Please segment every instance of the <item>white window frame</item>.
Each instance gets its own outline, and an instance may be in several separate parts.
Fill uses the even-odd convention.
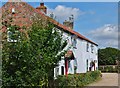
[[[71,41],[73,48],[77,49],[75,48],[78,48],[76,46],[77,42],[76,38],[77,40],[77,36],[73,35],[71,37]]]
[[[56,67],[55,70],[55,76],[58,76],[59,74],[59,67]]]
[[[94,46],[95,45],[91,44],[91,53],[94,53]]]
[[[12,8],[12,13],[15,13],[15,8]]]
[[[86,51],[89,52],[89,43],[87,41],[86,47]]]
[[[7,28],[8,31],[7,31],[7,40],[8,42],[17,42],[19,40],[11,39],[10,37],[12,35],[12,32],[11,31],[9,31],[9,28]],[[18,31],[15,31],[15,32],[18,32]],[[11,33],[11,34],[10,33]],[[19,37],[20,37],[20,36]]]

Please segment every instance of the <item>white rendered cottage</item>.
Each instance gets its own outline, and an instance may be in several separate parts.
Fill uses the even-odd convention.
[[[54,77],[58,76],[59,75],[75,74],[76,73],[86,73],[88,71],[94,71],[98,69],[98,47],[97,47],[98,45],[85,38],[85,37],[72,30],[73,32],[74,33],[69,32],[65,32],[64,30],[63,35],[63,39],[67,40],[67,44],[68,43],[64,50],[68,50],[64,57],[63,56],[63,60],[59,61],[58,65],[55,69],[54,67]]]
[[[68,19],[70,20],[66,21],[62,24],[61,24],[53,19],[49,20],[56,26],[56,29],[61,31],[62,29],[63,35],[63,40],[67,40],[67,45],[64,50],[67,50],[67,52],[61,61],[59,61],[58,65],[55,69],[54,67],[54,77],[56,77],[58,75],[63,75],[79,73],[86,73],[88,71],[93,71],[98,69],[98,49],[97,47],[98,45],[80,34],[74,31],[73,28],[74,21],[73,20],[73,15]],[[40,6],[36,8],[34,8],[26,3],[25,2],[21,2],[21,0],[18,0],[19,2],[10,3],[6,3],[2,8],[3,21],[8,22],[10,22],[10,24],[15,24],[21,26],[30,26],[32,22],[31,21],[30,19],[36,14],[40,15],[41,17],[50,18],[54,18],[54,14],[50,14],[50,17],[46,16],[47,10],[46,6],[45,8],[43,1],[41,4],[40,2]],[[4,25],[1,30],[2,32],[6,32],[6,28]],[[10,17],[11,17],[15,20],[10,21]],[[10,2],[13,0],[9,0]]]
[[[67,52],[61,61],[59,61],[58,65],[55,69],[54,67],[54,76],[56,79],[56,76],[61,75],[73,74],[78,73],[85,73],[89,71],[94,71],[98,69],[98,45],[85,37],[78,33],[73,30],[73,22],[74,24],[73,18],[73,14],[72,16],[68,18],[70,19],[67,21],[63,22],[63,26],[64,25],[67,27],[62,27],[64,30],[61,31],[65,31],[63,33],[63,40],[67,40],[67,45],[64,50],[67,50]],[[62,29],[59,29],[59,25],[58,28],[58,30],[60,30]]]

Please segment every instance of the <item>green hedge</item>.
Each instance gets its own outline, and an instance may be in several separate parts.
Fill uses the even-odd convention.
[[[57,86],[57,88],[60,87],[61,88],[65,88],[69,86],[70,87],[82,87],[97,80],[101,77],[101,72],[99,71],[95,71],[91,72],[83,73],[79,74],[69,75],[67,77],[63,75],[57,77],[57,79],[55,81],[55,86]]]
[[[102,67],[99,67],[99,70],[102,72],[110,72],[114,73],[118,72],[118,66],[114,66],[116,67],[114,69],[113,66],[106,66]]]

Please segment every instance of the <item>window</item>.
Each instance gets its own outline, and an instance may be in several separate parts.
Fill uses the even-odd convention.
[[[67,43],[70,43],[68,36],[67,38],[66,36],[65,41],[67,41]]]
[[[73,44],[72,42],[73,48],[76,48],[76,39],[73,39]]]
[[[59,74],[59,67],[55,68],[55,75],[58,76]]]
[[[68,68],[70,68],[71,67],[70,60],[68,60]]]
[[[88,70],[88,58],[86,61],[87,67],[87,72]]]
[[[17,42],[20,38],[20,34],[18,30],[10,30],[10,28],[6,28],[8,29],[7,34],[7,41],[10,42]]]
[[[91,45],[91,53],[95,52],[94,51],[94,47],[92,43]]]
[[[64,75],[64,66],[61,66],[61,75]]]
[[[12,12],[14,15],[15,11],[15,8],[12,8]]]
[[[77,73],[77,61],[75,57],[74,62],[74,73]]]
[[[89,51],[89,43],[87,41],[86,50],[88,53]]]
[[[77,49],[76,48],[77,41],[76,40],[77,37],[73,35],[72,37],[71,35],[71,40],[73,48]]]
[[[8,31],[7,34],[7,41],[10,42],[14,42],[14,40],[10,37],[12,36],[12,32],[10,31]]]

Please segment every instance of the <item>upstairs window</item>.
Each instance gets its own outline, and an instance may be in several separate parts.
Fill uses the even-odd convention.
[[[74,34],[71,38],[71,40],[73,48],[75,48],[76,50],[77,46],[76,48],[77,41],[76,40],[77,38]]]
[[[72,45],[74,49],[75,47],[76,49],[76,39],[73,39]]]
[[[89,43],[87,41],[86,50],[88,53],[89,51]]]
[[[15,12],[15,8],[12,8],[12,14],[16,13]]]
[[[10,42],[17,42],[20,38],[20,34],[18,30],[17,31],[15,27],[9,27],[11,28],[7,28],[7,41]]]
[[[94,51],[94,47],[92,43],[91,45],[91,53],[95,52]]]

